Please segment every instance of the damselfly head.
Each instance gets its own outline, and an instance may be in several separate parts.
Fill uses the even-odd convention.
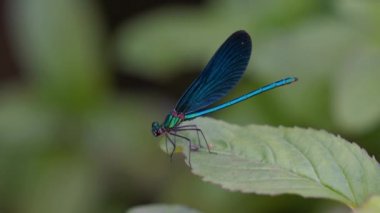
[[[152,130],[151,130],[153,135],[156,136],[158,136],[162,134],[162,131],[160,126],[158,122],[157,123],[156,121],[152,123]]]

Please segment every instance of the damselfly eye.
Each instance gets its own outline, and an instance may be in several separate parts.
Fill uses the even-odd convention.
[[[160,134],[160,126],[158,122],[153,122],[152,124],[152,128],[151,130],[153,135],[155,136],[159,136]]]

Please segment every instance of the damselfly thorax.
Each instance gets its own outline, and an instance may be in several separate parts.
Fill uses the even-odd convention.
[[[188,157],[189,159],[189,164],[191,167],[190,156],[190,151],[196,151],[202,146],[200,140],[199,134],[200,132],[206,144],[208,151],[211,153],[209,146],[205,137],[201,129],[197,127],[197,126],[193,124],[185,125],[180,124],[185,120],[185,116],[183,113],[179,113],[174,110],[166,116],[164,121],[161,125],[157,122],[152,122],[152,132],[154,136],[159,136],[163,134],[165,135],[166,143],[165,142],[166,147],[166,151],[169,152],[168,150],[167,143],[169,142],[172,144],[173,148],[170,154],[171,160],[176,148],[177,137],[184,140],[188,143],[189,153]],[[194,131],[197,133],[198,141],[198,145],[196,145],[188,138],[180,134],[178,134],[183,131]]]

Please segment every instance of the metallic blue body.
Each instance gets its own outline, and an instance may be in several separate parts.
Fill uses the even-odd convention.
[[[189,114],[185,114],[185,120],[189,120],[209,113],[214,112],[238,103],[245,100],[262,93],[284,85],[289,84],[296,81],[298,79],[294,77],[288,77],[286,78],[285,78],[267,85],[256,90],[250,92],[237,98],[220,105],[207,109],[192,113]]]

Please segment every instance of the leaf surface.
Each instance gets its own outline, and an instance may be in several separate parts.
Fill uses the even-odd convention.
[[[180,205],[175,205],[157,204],[152,204],[150,205],[138,206],[128,210],[127,213],[172,213],[198,213],[199,211]]]
[[[220,185],[226,189],[248,193],[254,193],[271,195],[286,194],[296,194],[306,197],[316,197],[333,199],[344,203],[351,207],[361,206],[371,195],[380,194],[380,172],[379,165],[374,158],[369,156],[366,151],[355,144],[322,130],[305,129],[296,127],[292,128],[282,127],[276,128],[268,126],[253,125],[242,127],[207,118],[199,118],[192,122],[203,130],[214,154],[209,154],[206,148],[202,148],[197,152],[191,152],[191,158],[192,172],[200,176],[205,180]],[[188,132],[184,135],[196,143],[198,139],[195,132]],[[188,149],[183,142],[183,152],[188,158]],[[178,145],[182,143],[178,138],[177,140]]]

